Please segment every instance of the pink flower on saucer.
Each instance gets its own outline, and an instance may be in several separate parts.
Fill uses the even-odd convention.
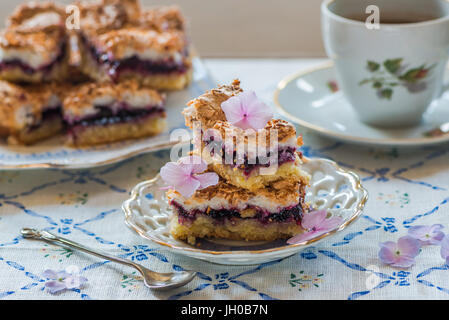
[[[267,105],[259,100],[254,91],[246,91],[230,98],[222,103],[221,106],[226,116],[227,121],[236,126],[242,129],[253,129],[257,130],[262,129],[266,126],[267,122],[273,118],[273,114]]]
[[[327,210],[320,210],[318,211],[313,211],[304,215],[301,222],[301,225],[307,232],[297,235],[287,240],[287,244],[294,244],[306,241],[312,239],[335,229],[342,224],[342,218],[338,216],[327,218]]]
[[[391,265],[392,267],[407,268],[412,266],[415,262],[415,257],[419,254],[420,250],[420,242],[416,239],[409,236],[406,236],[399,238],[397,243],[390,241],[380,243],[379,259],[385,264]]]
[[[207,164],[204,160],[197,156],[183,157],[177,162],[170,162],[160,169],[160,173],[162,178],[169,186],[177,191],[185,197],[190,198],[194,193],[197,190],[203,189],[218,183],[219,179],[218,175],[215,173],[203,173],[207,168]]]

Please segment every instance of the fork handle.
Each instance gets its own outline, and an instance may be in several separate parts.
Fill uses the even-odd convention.
[[[43,230],[40,231],[35,229],[27,228],[23,228],[21,231],[22,236],[25,238],[39,240],[66,246],[76,249],[95,256],[118,263],[132,267],[138,270],[142,275],[143,273],[142,266],[126,259],[121,258],[117,257],[111,256],[100,251],[94,250],[90,248],[68,239],[61,237],[55,235],[47,231]]]

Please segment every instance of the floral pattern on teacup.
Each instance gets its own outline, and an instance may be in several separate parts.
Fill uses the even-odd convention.
[[[400,86],[404,87],[411,93],[415,93],[423,91],[427,89],[427,84],[425,80],[434,66],[428,66],[424,64],[420,66],[412,68],[408,68],[403,62],[403,58],[397,58],[395,59],[388,59],[381,63],[370,60],[367,61],[366,69],[373,75],[369,78],[364,79],[358,84],[360,85],[371,84],[372,88],[375,89],[379,98],[391,100],[395,87]]]

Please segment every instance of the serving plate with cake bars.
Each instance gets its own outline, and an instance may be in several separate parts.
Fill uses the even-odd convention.
[[[4,141],[0,141],[0,170],[36,169],[43,168],[79,169],[111,164],[141,154],[168,148],[182,141],[178,140],[171,141],[170,136],[175,130],[185,128],[184,118],[181,112],[187,102],[209,89],[216,86],[215,82],[210,75],[202,62],[198,57],[193,57],[193,68],[194,72],[192,83],[184,90],[168,92],[166,104],[167,121],[168,125],[165,131],[157,136],[89,147],[75,148],[64,145],[61,137],[56,137],[31,146],[15,146],[9,145]]]
[[[144,239],[176,254],[218,264],[229,265],[250,265],[263,263],[288,257],[297,253],[310,246],[334,237],[341,236],[342,231],[354,223],[360,215],[368,198],[368,193],[363,187],[357,175],[341,168],[334,162],[326,159],[312,158],[303,165],[302,169],[311,175],[310,185],[306,190],[306,202],[313,208],[317,210],[326,210],[332,216],[338,216],[342,218],[340,223],[335,229],[300,243],[292,244],[287,244],[287,240],[265,241],[241,241],[214,239],[198,239],[194,245],[173,238],[170,232],[170,220],[173,214],[165,194],[165,185],[159,175],[151,180],[140,183],[132,191],[131,196],[123,205],[125,224]]]

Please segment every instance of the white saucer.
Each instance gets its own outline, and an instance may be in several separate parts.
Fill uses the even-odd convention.
[[[354,173],[342,169],[334,162],[324,159],[312,158],[304,164],[303,169],[312,176],[310,185],[307,189],[306,202],[318,210],[325,209],[333,216],[340,216],[342,220],[340,225],[334,230],[297,244],[287,244],[285,240],[269,241],[238,241],[218,239],[214,240],[199,240],[196,247],[185,242],[173,238],[169,231],[172,212],[165,195],[165,184],[159,176],[151,180],[140,183],[133,189],[130,199],[124,202],[123,207],[126,225],[143,238],[174,253],[218,264],[241,265],[253,265],[284,258],[297,253],[307,247],[318,242],[329,238],[341,232],[355,221],[361,214],[368,197],[367,191],[362,187],[360,180]]]
[[[449,91],[442,95],[439,99],[434,101],[424,116],[421,125],[410,128],[386,129],[372,127],[365,124],[360,121],[349,103],[338,89],[335,72],[332,62],[291,76],[280,82],[274,96],[274,100],[279,113],[291,121],[322,135],[343,141],[366,145],[389,146],[421,146],[449,142],[449,134],[437,137],[427,137],[425,133],[449,121]]]

